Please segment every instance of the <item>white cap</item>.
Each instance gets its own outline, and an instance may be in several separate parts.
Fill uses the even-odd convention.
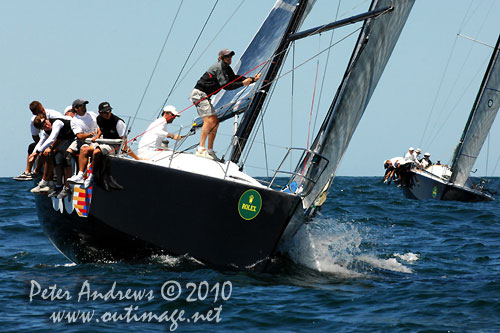
[[[412,147],[410,147],[409,150],[413,151],[415,149]]]
[[[175,116],[180,116],[179,113],[174,106],[170,105],[168,105],[163,108],[163,112],[170,112]]]
[[[417,155],[419,152],[420,154],[422,150],[419,148],[417,148],[416,151]]]
[[[69,105],[65,108],[64,113],[65,113],[72,110],[73,109],[71,105]]]
[[[430,153],[427,152],[423,155],[426,156],[430,156]]]

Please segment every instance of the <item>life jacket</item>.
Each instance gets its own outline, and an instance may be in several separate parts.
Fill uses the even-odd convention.
[[[102,133],[104,139],[119,139],[121,138],[118,134],[116,129],[118,121],[123,121],[122,119],[113,114],[112,113],[110,119],[106,119],[100,115],[97,118],[97,123]]]
[[[57,139],[73,140],[75,137],[75,135],[71,128],[71,121],[67,119],[59,118],[53,118],[48,121],[53,125],[55,121],[62,121],[64,125],[59,132]]]

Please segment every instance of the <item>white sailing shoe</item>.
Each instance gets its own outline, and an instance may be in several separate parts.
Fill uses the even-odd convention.
[[[198,147],[195,152],[195,156],[206,158],[211,158],[207,156],[209,155],[208,154],[206,149],[205,148],[201,149],[199,148],[201,147]]]
[[[77,184],[84,184],[83,173],[80,173],[79,171],[79,173],[67,179],[69,180],[66,180],[70,183]]]
[[[48,182],[44,180],[41,180],[38,184],[38,185],[31,189],[31,192],[37,194],[43,193],[45,192],[49,192],[54,186],[53,182],[51,181]]]

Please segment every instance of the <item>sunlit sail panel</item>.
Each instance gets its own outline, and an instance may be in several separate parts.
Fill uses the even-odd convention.
[[[305,161],[300,161],[301,165],[306,165],[305,176],[300,182],[306,195],[303,201],[304,208],[309,209],[319,197],[327,192],[337,168],[355,130],[363,114],[397,41],[413,5],[414,0],[399,0],[395,1],[385,0],[373,0],[369,10],[375,10],[393,5],[393,10],[378,17],[367,20],[362,29],[342,82],[331,105],[327,115],[311,147],[313,152],[322,156],[327,159],[316,159],[308,155]],[[316,179],[317,175],[324,167],[325,169],[314,184],[306,179]]]
[[[268,83],[263,80],[266,76],[270,64],[277,49],[285,36],[287,29],[301,0],[278,0],[275,4],[237,63],[234,67],[234,72],[240,76],[250,71],[247,76],[253,76],[260,72],[262,75],[260,80],[253,84],[242,89],[232,90],[221,90],[214,98],[213,103],[216,110],[218,118],[222,121],[231,117],[236,113],[244,112],[248,107],[251,98],[262,85]],[[301,19],[301,22],[306,17],[315,0],[306,0],[308,3],[304,14]],[[198,117],[194,123],[201,124],[202,120]],[[263,65],[252,71],[252,69],[262,64]]]
[[[498,40],[478,94],[467,123],[456,151],[452,166],[453,171],[450,181],[459,186],[463,186],[466,182],[492,125],[498,111],[500,104],[500,78],[499,49],[500,35]]]

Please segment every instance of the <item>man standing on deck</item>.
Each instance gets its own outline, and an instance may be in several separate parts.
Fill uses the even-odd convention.
[[[191,100],[196,106],[199,116],[203,118],[203,123],[201,132],[199,145],[195,155],[220,161],[213,150],[214,142],[219,125],[219,121],[210,99],[213,94],[217,92],[222,88],[228,90],[233,90],[243,86],[247,86],[256,81],[260,78],[260,73],[252,78],[240,77],[236,76],[231,68],[232,58],[235,53],[227,49],[222,49],[218,55],[218,62],[209,67],[209,68],[197,82],[191,94]],[[205,149],[205,142],[208,136],[208,145]]]

